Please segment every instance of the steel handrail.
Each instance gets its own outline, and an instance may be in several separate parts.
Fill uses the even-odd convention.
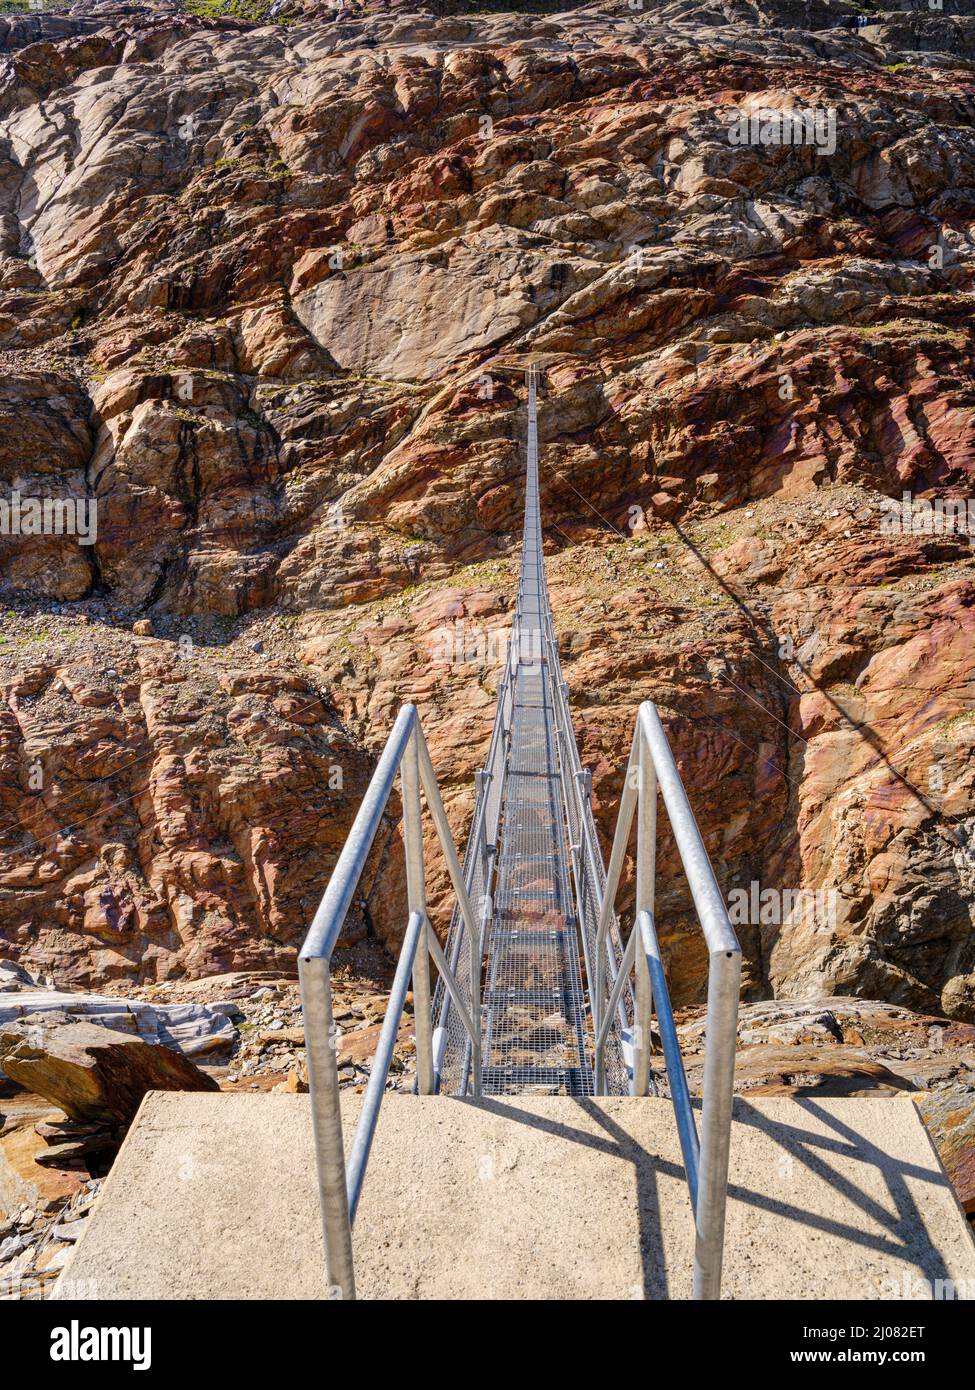
[[[483,959],[484,939],[493,911],[493,884],[497,834],[507,766],[507,748],[510,732],[514,639],[513,634],[506,654],[504,671],[498,689],[495,719],[484,767],[475,774],[477,789],[473,817],[464,858],[464,882],[466,891],[470,894],[479,863],[483,871],[483,905],[477,931],[477,961]],[[435,1089],[440,1091],[452,1001],[449,990],[444,989],[435,1033],[434,1048]],[[449,965],[455,971],[466,934],[458,905],[452,918],[448,935]],[[466,1094],[471,1062],[469,1047],[462,1064],[459,1093]],[[512,634],[516,632],[517,616],[513,620]],[[477,984],[479,990],[480,976],[478,971]]]
[[[356,1297],[351,1233],[410,979],[413,984],[418,1090],[427,1095],[435,1089],[429,961],[433,961],[469,1036],[475,1095],[481,1090],[480,1008],[478,999],[480,938],[415,705],[406,704],[398,714],[299,955],[299,973],[328,1286],[336,1298]],[[345,1155],[337,1064],[337,1033],[332,1005],[330,968],[332,954],[398,774],[401,778],[409,918],[373,1064],[348,1159]],[[422,830],[421,787],[441,845],[472,954],[472,1005],[469,1009],[427,917]]]
[[[597,1095],[605,1092],[605,1047],[624,976],[635,970],[636,1023],[633,1091],[641,1095],[648,1085],[652,1014],[655,1005],[697,1232],[693,1288],[696,1299],[718,1299],[720,1287],[732,1114],[741,952],[659,714],[651,701],[640,706],[625,777],[597,933],[597,979],[593,999]],[[656,863],[657,791],[662,795],[709,954],[709,970],[701,1138],[697,1132],[660,953],[653,912]],[[606,992],[603,955],[634,816],[637,820],[637,869],[635,921],[617,975]]]
[[[589,939],[590,923],[585,891],[586,882],[591,883],[598,923],[605,896],[606,875],[591,806],[591,775],[582,768],[572,725],[567,696],[568,687],[562,676],[558,645],[551,608],[546,606],[545,629],[548,658],[553,670],[554,712],[559,746],[562,790],[568,824],[578,826],[579,842],[570,846],[576,894],[577,912],[591,1002],[595,994],[597,973],[604,979],[607,974],[611,988],[619,970],[617,955],[622,956],[618,925],[614,916],[610,918],[611,931],[605,935],[600,973],[592,957],[598,948],[594,939],[591,953]],[[634,994],[626,978],[615,995],[616,1033],[626,1066],[629,1019],[635,1012]],[[593,1009],[592,1018],[595,1031],[595,1013]],[[650,1089],[656,1091],[651,1080]],[[566,764],[570,775],[565,775]]]

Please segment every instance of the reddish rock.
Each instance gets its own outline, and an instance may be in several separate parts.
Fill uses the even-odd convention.
[[[497,667],[488,654],[511,609],[523,495],[521,368],[529,352],[542,363],[542,502],[552,586],[576,728],[607,845],[637,706],[659,704],[722,887],[834,893],[831,920],[742,923],[747,995],[870,994],[975,1023],[973,640],[975,593],[968,536],[893,534],[881,527],[884,500],[966,498],[973,488],[971,24],[937,12],[879,14],[865,45],[822,0],[533,14],[428,12],[369,2],[339,20],[323,0],[300,0],[297,26],[98,5],[1,18],[3,150],[0,172],[0,491],[97,502],[98,534],[91,548],[66,535],[0,536],[6,618],[0,648],[0,937],[29,964],[79,985],[292,964],[397,706],[417,701],[457,838],[463,841],[492,716]],[[658,922],[676,1001],[702,999],[707,961],[665,823],[659,857]],[[836,150],[733,145],[727,135],[735,113],[800,103],[839,111]],[[385,824],[348,928],[396,944],[405,923],[400,844]],[[438,660],[443,627],[473,628],[473,661]],[[449,908],[442,865],[431,862],[431,902],[441,930]],[[157,642],[131,640],[132,625],[150,623]],[[283,663],[287,680],[247,685]]]
[[[917,1103],[963,1209],[970,1215],[975,1216],[975,1095],[971,1090],[930,1092],[918,1097]]]
[[[125,1132],[146,1092],[152,1090],[218,1091],[218,1084],[183,1056],[160,1044],[153,1045],[96,1025],[82,1023],[52,1024],[43,1022],[8,1025],[0,1034],[0,1065],[11,1080],[59,1106],[71,1120],[106,1125]]]
[[[316,684],[282,662],[264,662],[259,670],[217,662],[204,644],[181,649],[178,642],[142,643],[124,633],[71,627],[68,644],[35,644],[34,664],[13,676],[0,707],[0,929],[10,954],[62,987],[79,988],[273,965],[293,972],[297,945],[306,930],[367,781],[368,754],[345,732]],[[363,933],[362,913],[351,912],[345,941]]]

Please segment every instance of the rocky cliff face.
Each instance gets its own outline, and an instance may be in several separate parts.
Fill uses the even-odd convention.
[[[97,534],[0,534],[4,602],[0,720],[0,940],[59,984],[162,977],[291,963],[398,703],[417,701],[459,838],[490,729],[499,652],[512,601],[522,495],[520,366],[529,354],[544,365],[542,484],[550,576],[579,741],[608,838],[637,703],[659,702],[724,891],[735,893],[752,997],[857,993],[975,1022],[975,581],[966,500],[972,492],[975,20],[957,9],[888,11],[831,0],[601,3],[556,14],[450,13],[399,7],[336,10],[308,0],[253,23],[161,5],[90,4],[0,17],[0,497],[60,500]],[[660,921],[677,1003],[700,999],[705,964],[672,849],[661,851]],[[390,821],[349,929],[396,942],[405,918],[396,844]],[[906,491],[928,510],[890,513]]]

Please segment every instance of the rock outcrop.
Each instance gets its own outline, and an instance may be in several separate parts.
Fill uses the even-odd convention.
[[[116,1139],[126,1131],[145,1093],[152,1090],[218,1091],[219,1084],[182,1055],[161,1044],[148,1044],[137,1038],[86,1022],[53,1021],[42,1016],[0,1028],[0,1066],[12,1081],[56,1104],[71,1121],[105,1127],[115,1132]]]
[[[741,1006],[734,1086],[738,1094],[795,1096],[801,1098],[910,1094],[920,1112],[964,1211],[975,1221],[975,1027],[920,1014],[875,1001],[835,997],[808,1003],[777,1000]],[[677,1027],[691,1091],[700,1093],[703,1076],[704,1019],[691,1011]]]
[[[959,1088],[952,1092],[938,1092],[919,1098],[918,1107],[937,1148],[941,1161],[951,1181],[960,1203],[967,1214],[975,1223],[975,1099],[970,1092]]]
[[[19,647],[20,663],[0,715],[0,810],[5,832],[0,873],[0,918],[8,947],[41,976],[72,989],[261,965],[294,968],[294,951],[366,783],[370,756],[342,727],[323,690],[293,663],[240,666],[187,636],[186,642],[137,638],[84,624],[75,616],[54,630],[40,627],[32,650]],[[363,931],[361,911],[350,919],[348,939]]]
[[[0,1027],[30,1017],[54,1015],[72,1022],[94,1023],[114,1031],[137,1034],[143,1041],[163,1044],[189,1058],[214,1058],[231,1049],[237,1040],[237,1033],[228,1015],[236,1011],[236,1005],[211,1006],[191,1001],[166,1005],[100,995],[49,990],[38,987],[23,970],[28,979],[20,981],[18,988],[0,986]],[[0,982],[9,975],[8,962],[0,961]]]
[[[306,0],[256,23],[187,14],[180,6],[94,3],[0,19],[0,496],[56,498],[98,533],[0,535],[6,609],[0,650],[0,935],[15,956],[63,985],[94,987],[291,963],[398,703],[417,701],[460,839],[493,710],[492,636],[508,625],[522,500],[520,367],[529,353],[544,365],[542,489],[552,591],[581,749],[608,839],[636,706],[647,697],[660,705],[724,891],[823,894],[825,920],[775,907],[739,922],[751,997],[862,994],[975,1022],[974,583],[969,524],[891,526],[891,501],[963,502],[972,494],[975,19],[953,11],[888,11],[855,28],[859,7],[831,0],[605,3],[531,15],[363,5],[353,12]],[[706,963],[670,844],[660,849],[659,924],[676,1002],[700,1000]],[[396,944],[406,923],[394,804],[348,930]],[[811,138],[775,143],[783,112],[812,111]],[[430,901],[444,926],[445,877],[435,871]]]

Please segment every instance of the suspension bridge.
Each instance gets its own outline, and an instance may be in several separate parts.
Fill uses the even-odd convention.
[[[54,1297],[122,1297],[719,1298],[724,1276],[734,1298],[883,1298],[885,1284],[925,1288],[946,1277],[975,1292],[975,1245],[910,1099],[799,1102],[785,1098],[732,1102],[741,953],[659,714],[648,701],[636,716],[611,853],[605,865],[591,807],[591,778],[579,761],[545,575],[539,489],[537,368],[526,371],[524,532],[511,639],[498,684],[496,712],[463,857],[456,851],[416,706],[401,708],[299,955],[310,1096],[149,1094]],[[340,1094],[331,995],[332,954],[398,778],[401,793],[408,922],[365,1095]],[[664,804],[709,960],[703,1096],[690,1096],[654,915],[658,803]],[[423,797],[450,877],[456,904],[442,945],[427,914]],[[416,1049],[415,1094],[388,1092],[393,1050],[411,988]],[[628,931],[615,914],[616,895],[633,839],[635,902]]]
[[[531,1093],[584,1095],[593,1093],[592,1045],[580,957],[580,906],[573,891],[573,858],[580,846],[571,840],[568,816],[574,811],[578,831],[577,756],[571,730],[564,721],[563,690],[544,568],[539,496],[537,432],[537,374],[528,370],[526,496],[521,568],[508,658],[499,687],[495,723],[486,767],[478,778],[479,795],[473,820],[478,836],[467,852],[472,906],[485,934],[486,982],[483,999],[480,1092],[487,1095]],[[456,1011],[451,1028],[450,998],[442,979],[437,992],[443,1018],[437,1084],[461,1095],[468,1091],[471,1049]],[[450,956],[456,971],[465,923],[459,911],[451,925]],[[469,990],[470,971],[466,969],[463,982]]]

